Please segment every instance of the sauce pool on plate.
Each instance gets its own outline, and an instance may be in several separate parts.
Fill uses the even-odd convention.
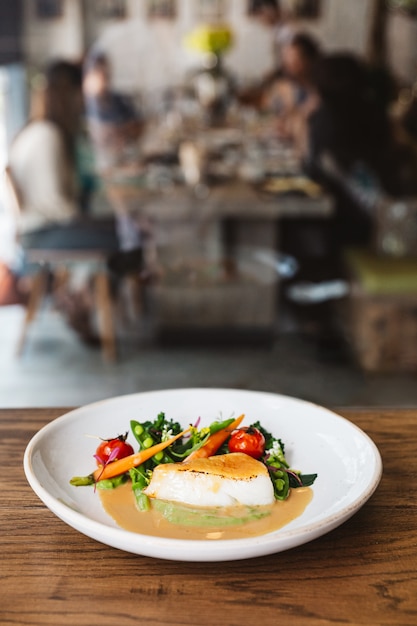
[[[132,532],[166,538],[196,540],[223,540],[252,537],[272,532],[281,528],[301,515],[313,497],[313,491],[308,487],[293,489],[286,501],[276,501],[273,505],[258,507],[224,507],[215,510],[194,508],[172,503],[152,502],[151,511],[141,512],[137,510],[130,482],[111,490],[98,491],[104,509],[120,527]],[[200,523],[199,515],[204,522]]]

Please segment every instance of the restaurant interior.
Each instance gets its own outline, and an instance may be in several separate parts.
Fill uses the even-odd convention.
[[[335,626],[416,626],[417,618],[417,0],[1,0],[0,13],[0,626]]]
[[[119,395],[159,389],[206,387],[271,391],[329,406],[412,406],[417,404],[417,1],[407,0],[283,0],[279,3],[247,0],[18,0],[0,5],[0,385],[0,407],[51,407],[78,406]]]

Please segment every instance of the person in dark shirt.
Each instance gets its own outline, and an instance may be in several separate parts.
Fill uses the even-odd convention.
[[[86,113],[88,118],[97,120],[106,123],[120,126],[126,124],[137,121],[138,116],[130,100],[125,96],[108,90],[102,97],[95,97],[87,94],[86,101]]]
[[[127,161],[131,161],[137,158],[138,141],[143,125],[141,117],[129,97],[114,91],[111,87],[110,64],[105,54],[98,54],[87,60],[83,84],[87,124],[94,148],[97,169],[101,174],[116,166],[122,165]]]
[[[315,68],[314,81],[319,103],[307,118],[307,148],[305,156],[305,166],[307,173],[324,187],[334,198],[334,213],[332,218],[321,222],[280,224],[283,251],[294,255],[300,263],[295,283],[312,283],[312,290],[304,289],[302,296],[305,300],[293,299],[291,305],[295,315],[315,325],[319,357],[333,360],[346,358],[344,339],[340,337],[338,320],[335,316],[331,301],[318,301],[311,297],[318,283],[325,294],[325,282],[345,278],[344,250],[350,247],[370,247],[373,241],[375,216],[379,201],[386,196],[400,197],[411,193],[417,180],[410,170],[410,160],[405,146],[398,141],[387,108],[387,97],[377,89],[368,65],[352,54],[340,53],[320,57]],[[293,291],[288,291],[290,300],[296,291],[297,285]]]
[[[378,99],[378,93],[373,89],[369,69],[365,63],[352,54],[334,54],[323,58],[317,65],[316,76],[316,87],[321,102],[308,121],[308,146],[306,164],[308,173],[333,193],[336,201],[334,238],[335,244],[369,244],[372,236],[373,212],[375,204],[382,195],[387,194],[394,197],[400,197],[415,192],[415,179],[410,167],[409,155],[405,146],[398,142],[386,108]]]

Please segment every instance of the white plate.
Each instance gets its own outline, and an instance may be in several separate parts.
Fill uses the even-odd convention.
[[[269,393],[220,389],[179,389],[127,395],[79,408],[55,420],[40,430],[28,444],[24,458],[24,469],[31,487],[48,508],[65,522],[82,533],[108,545],[133,553],[159,558],[186,561],[224,561],[256,557],[286,550],[312,540],[330,531],[351,517],[370,497],[380,481],[382,470],[380,454],[372,441],[364,432],[347,420],[324,408],[299,400]],[[286,446],[286,456],[291,465],[307,473],[319,473],[313,488],[313,499],[302,515],[280,530],[259,537],[232,540],[204,541],[165,539],[133,533],[120,528],[103,510],[97,493],[90,487],[73,487],[68,482],[73,475],[88,475],[94,467],[93,456],[97,442],[85,435],[107,437],[127,431],[131,419],[142,421],[155,418],[160,411],[185,426],[201,415],[202,424],[208,424],[221,415],[225,418],[242,413],[246,414],[245,425],[260,419],[264,427],[283,440]]]

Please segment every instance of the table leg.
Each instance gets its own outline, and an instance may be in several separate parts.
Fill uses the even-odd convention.
[[[98,316],[99,331],[103,356],[107,361],[115,361],[116,357],[116,344],[113,319],[113,310],[110,291],[109,278],[105,271],[100,271],[95,275],[94,284],[95,298]]]

